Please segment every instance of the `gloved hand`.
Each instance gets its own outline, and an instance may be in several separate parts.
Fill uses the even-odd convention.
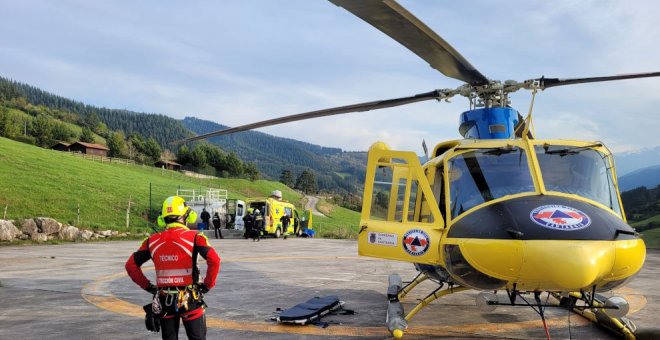
[[[150,282],[147,288],[145,288],[145,292],[146,291],[152,294],[156,294],[157,290],[157,287],[151,283]]]
[[[149,304],[142,307],[145,312],[145,327],[151,332],[159,332],[161,327],[160,322],[160,318],[159,316],[154,314],[152,310],[152,304]]]

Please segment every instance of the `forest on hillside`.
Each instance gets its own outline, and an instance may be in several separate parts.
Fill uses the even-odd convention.
[[[241,159],[258,164],[260,170],[269,178],[277,179],[284,169],[298,175],[306,171],[311,171],[315,173],[319,190],[349,193],[359,192],[364,179],[366,163],[366,152],[345,152],[338,148],[330,148],[303,142],[288,138],[277,137],[255,131],[247,131],[238,133],[210,138],[209,142],[228,150],[234,151]],[[227,128],[226,126],[192,117],[186,117],[182,122],[188,128],[198,134],[203,134]]]
[[[622,193],[621,196],[624,206],[627,218],[629,223],[633,223],[651,219],[656,216],[660,216],[660,184],[654,188],[648,189],[642,186]],[[660,218],[649,221],[643,225],[635,227],[638,231],[642,231],[655,228],[660,228]]]
[[[305,191],[339,193],[343,196],[342,201],[353,202],[361,190],[366,162],[366,152],[344,152],[340,149],[325,147],[251,131],[214,139],[210,142],[204,141],[175,145],[170,142],[217,129],[222,129],[222,125],[190,117],[180,120],[158,114],[149,114],[123,110],[97,107],[49,93],[36,87],[0,77],[0,136],[48,148],[58,141],[69,142],[80,141],[105,145],[110,149],[108,156],[133,159],[137,162],[147,164],[160,159],[172,160],[185,166],[189,170],[221,177],[264,178],[277,180],[285,170],[294,176],[294,188],[299,177],[309,178],[308,174],[313,174],[314,184],[305,186]]]

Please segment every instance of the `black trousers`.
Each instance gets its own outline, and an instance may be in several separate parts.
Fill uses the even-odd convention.
[[[223,238],[220,226],[214,226],[215,233],[215,237],[216,239],[221,238]]]
[[[206,324],[206,313],[203,315],[193,320],[183,320],[183,323],[188,339],[193,340],[205,340],[207,331]],[[160,322],[161,324],[162,340],[178,340],[178,336],[181,317],[179,314],[171,318],[161,318]]]
[[[259,240],[261,237],[261,230],[258,228],[254,227],[251,229],[251,233],[250,237],[254,240]]]

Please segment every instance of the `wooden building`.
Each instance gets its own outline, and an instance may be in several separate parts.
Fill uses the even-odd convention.
[[[67,152],[70,151],[69,148],[71,144],[59,141],[59,142],[50,147],[52,148],[51,149],[59,151]]]
[[[98,144],[87,143],[81,142],[75,142],[69,146],[69,152],[77,152],[85,154],[95,155],[107,157],[107,154],[109,150],[106,146]]]
[[[155,167],[168,169],[169,170],[173,170],[177,171],[181,169],[182,165],[172,161],[166,160],[160,160],[154,163]]]

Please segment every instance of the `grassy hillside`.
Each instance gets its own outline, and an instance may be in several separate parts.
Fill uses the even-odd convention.
[[[324,200],[320,200],[317,209],[326,216],[314,216],[313,219],[314,228],[324,237],[333,238],[356,238],[359,230],[359,213],[348,209],[331,204]]]
[[[659,249],[660,247],[660,228],[657,228],[653,229],[642,232],[642,235],[647,247],[648,248],[652,248]]]
[[[11,120],[15,121],[24,122],[28,122],[29,125],[31,125],[35,118],[32,116],[20,110],[13,108],[5,107],[2,105],[0,105],[0,109],[3,108],[7,109],[7,113]],[[54,118],[51,119],[65,125],[69,129],[78,135],[80,135],[82,130],[81,126]],[[93,133],[95,143],[105,145],[107,144],[105,138],[97,134]]]
[[[12,219],[41,216],[51,217],[67,223],[85,227],[121,230],[126,230],[126,212],[130,197],[131,203],[129,231],[147,230],[147,219],[150,201],[150,186],[152,208],[157,210],[165,197],[176,194],[176,189],[199,189],[208,187],[228,189],[230,198],[242,198],[267,195],[275,189],[282,191],[285,198],[297,205],[301,206],[301,195],[278,182],[259,180],[254,182],[238,179],[227,179],[199,180],[175,172],[144,166],[102,163],[77,157],[72,155],[0,138],[0,214],[7,206],[7,218]],[[333,230],[344,224],[358,224],[358,213],[346,213],[339,209],[324,221],[324,227]],[[80,222],[78,223],[78,206],[80,210]]]
[[[656,215],[646,219],[638,221],[630,222],[631,226],[638,228],[641,227],[645,227],[649,225],[649,224],[656,225],[660,225],[660,215]]]

